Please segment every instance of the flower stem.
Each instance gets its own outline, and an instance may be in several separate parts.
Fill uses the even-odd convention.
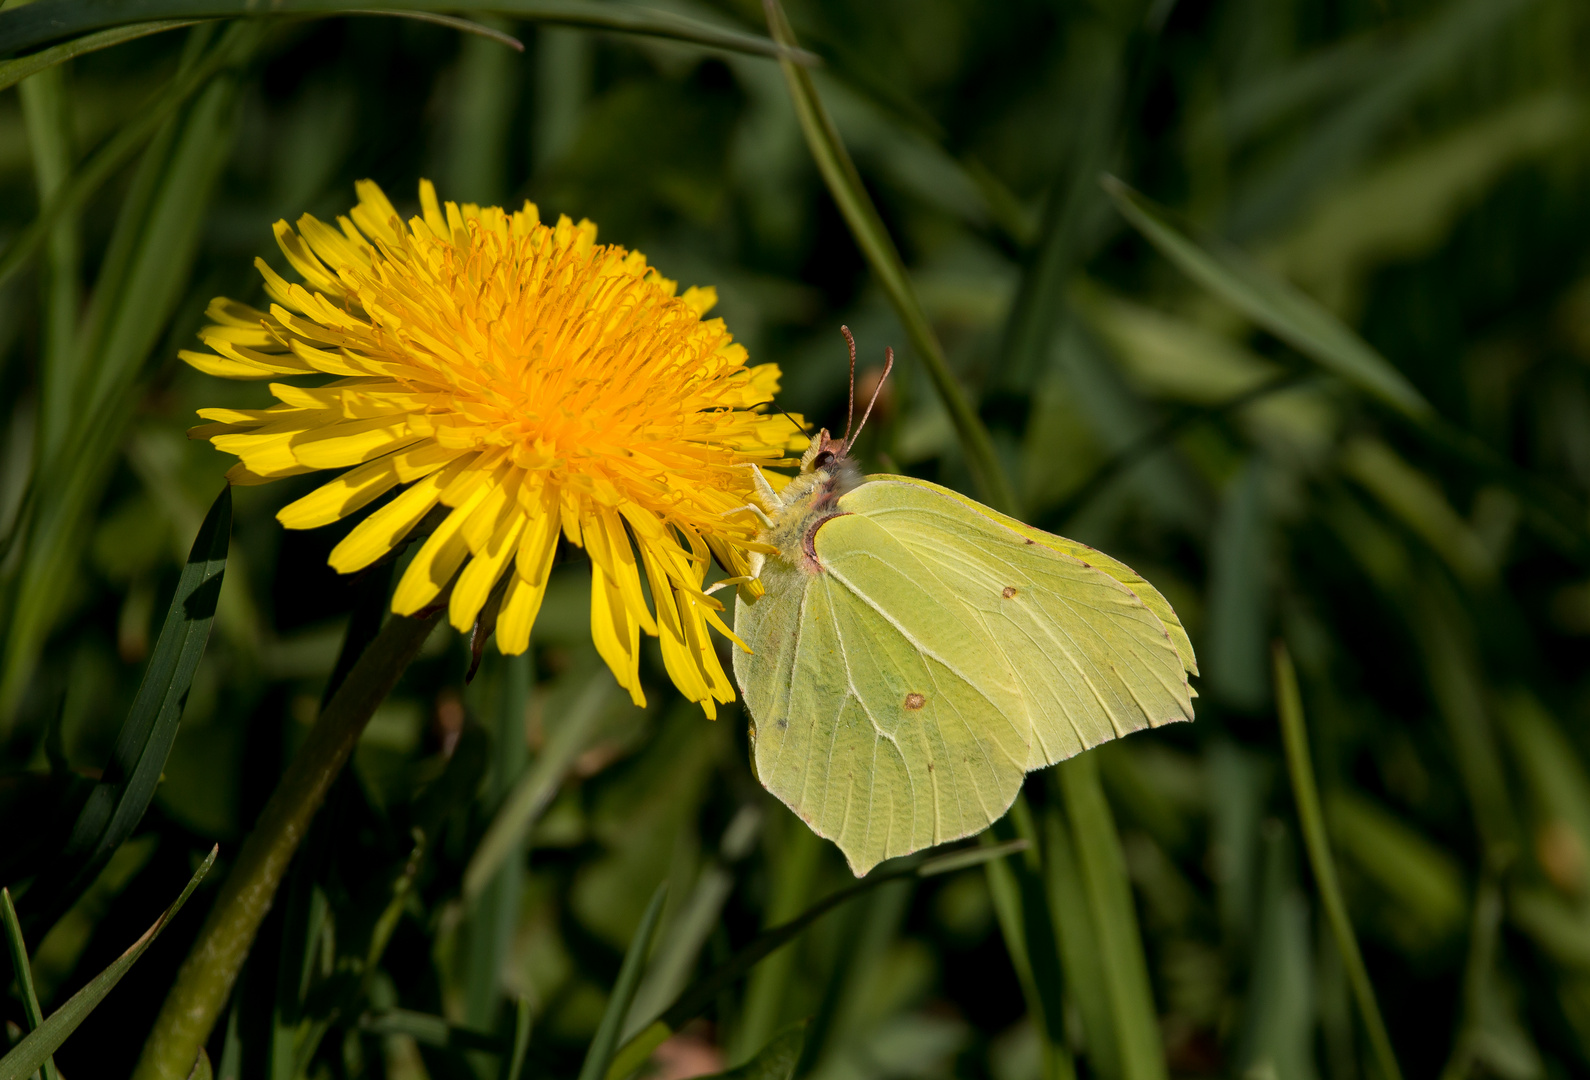
[[[235,981],[297,846],[377,706],[384,700],[438,621],[439,613],[423,620],[392,616],[335,692],[285,771],[253,830],[245,841],[198,938],[179,971],[140,1058],[133,1080],[184,1080],[227,1001]]]
[[[1273,656],[1277,703],[1287,762],[1309,860],[1323,906],[1371,1043],[1382,1080],[1401,1080],[1400,1069],[1363,960],[1341,892],[1329,846],[1322,810],[1310,759],[1304,717],[1295,669],[1284,644],[1275,642]]]

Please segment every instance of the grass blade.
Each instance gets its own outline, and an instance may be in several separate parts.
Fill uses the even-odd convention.
[[[667,889],[665,883],[656,889],[627,951],[611,996],[579,1075],[579,1080],[599,1080],[606,1076],[618,1045],[622,1025],[639,988],[649,952],[658,926]]]
[[[365,0],[275,0],[265,8],[253,0],[37,0],[31,5],[0,13],[0,55],[8,56],[67,38],[113,27],[159,20],[259,17],[263,16],[426,13],[437,14],[492,14],[542,23],[663,38],[729,51],[776,58],[805,65],[818,62],[811,53],[781,46],[767,38],[636,5],[575,0],[487,0],[470,4],[440,0],[389,0],[376,10]]]
[[[532,1028],[531,1000],[521,994],[516,998],[514,1036],[509,1056],[505,1059],[501,1073],[501,1080],[520,1080],[527,1055]]]
[[[41,358],[38,454],[41,460],[52,460],[71,423],[77,384],[75,335],[81,301],[79,224],[75,215],[63,215],[55,221],[48,239],[48,256],[42,282],[44,289],[42,320],[43,354]],[[73,165],[71,110],[63,70],[53,69],[20,83],[18,93],[24,116],[41,207],[49,204],[69,180]]]
[[[901,322],[951,418],[969,466],[984,499],[998,511],[1017,513],[1015,493],[997,458],[989,432],[954,375],[894,243],[867,192],[808,71],[790,60],[780,60],[807,144],[831,194]],[[796,47],[795,36],[777,0],[763,0],[771,36],[783,46]]]
[[[1032,911],[1030,881],[1032,870],[1019,861],[1014,865],[1003,860],[992,860],[984,865],[989,892],[1009,957],[1026,1001],[1028,1014],[1038,1034],[1044,1080],[1068,1080],[1075,1077],[1075,1068],[1065,1045],[1064,1021],[1060,1002],[1058,973],[1045,970],[1056,966],[1051,930],[1047,957],[1040,934],[1033,933],[1035,919],[1048,913]],[[993,846],[993,832],[983,833],[983,844]]]
[[[525,870],[523,858],[505,858],[483,886],[468,913],[464,936],[465,1023],[483,1029],[496,1026],[501,995],[504,959],[509,955],[520,909]],[[499,803],[526,769],[528,752],[525,735],[525,720],[533,682],[532,657],[528,654],[520,656],[495,656],[484,687],[489,690],[487,708],[495,720],[490,772],[487,781],[487,794],[492,803]]]
[[[232,496],[229,484],[217,497],[197,533],[134,702],[121,729],[103,777],[80,812],[57,866],[28,893],[27,904],[33,917],[46,917],[50,910],[70,902],[136,828],[151,801],[179,729],[183,708],[211,632],[228,556],[232,519]]]
[[[1295,669],[1284,645],[1278,642],[1274,647],[1273,659],[1277,701],[1287,763],[1307,852],[1323,906],[1366,1029],[1383,1080],[1401,1080],[1401,1073],[1356,939],[1337,878],[1310,759],[1302,705]]]
[[[1112,1080],[1120,1076],[1118,1040],[1108,1000],[1101,994],[1085,992],[1082,988],[1104,985],[1103,962],[1098,950],[1099,945],[1069,826],[1057,805],[1050,805],[1043,821],[1046,886],[1052,924],[1056,929],[1058,951],[1066,984],[1080,990],[1070,996],[1081,1018],[1085,1040],[1085,1056],[1090,1073]]]
[[[23,1080],[39,1069],[115,986],[180,910],[214,864],[219,847],[213,847],[177,899],[144,934],[115,961],[80,990],[0,1060],[0,1080]]]
[[[78,338],[80,385],[77,389],[76,422],[56,458],[37,462],[36,472],[50,482],[37,484],[38,498],[27,546],[13,570],[16,592],[0,665],[0,729],[10,723],[74,578],[90,518],[107,481],[137,402],[136,385],[143,365],[185,289],[210,195],[230,150],[238,83],[235,71],[214,80],[184,114],[166,124],[140,166],[101,269],[92,306]],[[183,71],[203,73],[212,64],[239,63],[250,53],[258,28],[239,23],[212,49],[207,49],[208,27],[195,29]],[[179,76],[171,94],[177,97],[186,76]],[[68,188],[83,180],[86,168]]]
[[[30,260],[50,234],[56,220],[80,207],[141,148],[152,139],[170,117],[234,58],[224,47],[213,51],[198,63],[181,73],[86,161],[43,210],[38,218],[13,239],[0,258],[0,286],[7,281]],[[32,67],[16,75],[18,79],[43,68]],[[173,23],[171,27],[193,25],[192,21]],[[33,63],[31,57],[13,63]],[[0,20],[10,13],[0,13]]]
[[[1237,250],[1207,242],[1198,244],[1170,223],[1168,216],[1119,179],[1106,175],[1103,186],[1123,216],[1166,257],[1193,280],[1333,374],[1412,419],[1425,420],[1434,415],[1431,405],[1396,368],[1319,303],[1253,262]]]
[[[439,612],[426,619],[393,616],[357,662],[292,759],[244,845],[163,1006],[133,1076],[138,1080],[159,1080],[172,1074],[185,1075],[229,998],[232,987],[299,842],[374,711],[421,648],[440,617]]]
[[[194,20],[160,20],[121,26],[80,37],[17,59],[0,62],[0,90],[4,90],[33,75],[77,57],[150,35],[194,25]]]
[[[653,1050],[686,1023],[707,1010],[720,992],[748,973],[761,960],[795,939],[822,915],[885,884],[911,877],[928,877],[978,865],[1026,850],[1028,845],[1024,839],[986,846],[972,844],[923,861],[905,860],[905,864],[883,872],[875,871],[859,882],[823,898],[794,919],[766,931],[684,991],[668,1009],[620,1048],[606,1074],[606,1080],[622,1080],[645,1062]]]
[[[1057,766],[1067,814],[1071,821],[1078,862],[1092,915],[1102,962],[1105,995],[1110,1005],[1118,1046],[1121,1075],[1125,1080],[1164,1080],[1168,1073],[1130,885],[1115,824],[1100,782],[1096,755],[1084,753]]]
[[[36,1030],[43,1023],[43,1016],[33,979],[31,967],[21,926],[8,889],[0,889],[0,920],[3,920],[9,954],[30,1030]],[[60,1080],[52,1056],[44,1061],[42,1072],[44,1080]]]
[[[465,903],[471,903],[482,893],[508,859],[521,848],[531,828],[555,796],[575,758],[586,748],[615,691],[604,671],[593,677],[570,709],[570,713],[552,735],[534,765],[520,777],[501,804],[464,871],[462,892]]]
[[[810,1021],[801,1021],[780,1031],[745,1064],[703,1080],[792,1080],[804,1050]]]

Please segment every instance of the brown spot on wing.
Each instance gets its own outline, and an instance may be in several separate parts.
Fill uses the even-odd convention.
[[[904,701],[904,705],[906,709],[915,711],[924,707],[926,700],[923,694],[916,692],[912,692],[907,694]]]
[[[1009,599],[1014,597],[1018,594],[1018,590],[1013,586],[1007,586],[1003,588],[1001,595],[1004,599]]]

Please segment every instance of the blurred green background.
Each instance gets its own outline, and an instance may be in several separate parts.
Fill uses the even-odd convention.
[[[1129,879],[1166,1075],[1345,1080],[1376,1075],[1300,841],[1275,715],[1269,645],[1283,638],[1297,661],[1330,832],[1352,917],[1405,1075],[1526,1079],[1590,1074],[1590,513],[1590,113],[1584,69],[1590,13],[1575,0],[870,0],[789,0],[794,31],[824,61],[813,77],[1032,523],[1104,549],[1153,581],[1184,619],[1200,657],[1198,720],[1093,751]],[[526,48],[407,19],[362,16],[178,29],[81,57],[0,94],[0,238],[15,239],[103,147],[169,103],[170,112],[0,290],[0,634],[0,880],[17,894],[45,1013],[127,948],[218,840],[218,873],[55,1059],[71,1080],[128,1073],[216,882],[319,708],[352,610],[380,603],[384,581],[339,579],[324,562],[346,527],[286,534],[272,516],[315,478],[241,489],[219,614],[151,810],[69,910],[29,909],[28,882],[61,846],[84,790],[107,763],[195,532],[230,460],[183,436],[199,406],[263,406],[265,387],[204,377],[179,362],[212,295],[260,302],[256,254],[285,270],[269,231],[277,218],[345,213],[365,176],[411,212],[422,175],[448,200],[537,202],[543,214],[585,217],[683,284],[716,285],[721,314],[755,361],[783,366],[782,407],[842,428],[846,390],[841,321],[856,331],[867,386],[889,344],[902,355],[859,450],[869,471],[905,471],[978,494],[951,421],[811,158],[777,62],[675,42],[490,18]],[[651,707],[631,708],[589,646],[586,564],[571,556],[557,570],[526,661],[488,655],[467,686],[468,643],[444,626],[375,717],[295,863],[210,1052],[248,1077],[494,1077],[516,999],[534,1019],[528,1075],[574,1075],[653,888],[670,884],[658,947],[631,1018],[645,1021],[698,973],[851,880],[840,856],[756,785],[737,707],[712,723],[673,694],[654,648],[643,667]],[[801,1076],[1031,1079],[1056,1073],[1023,983],[1057,960],[1000,913],[1011,879],[976,869],[885,886],[834,912],[731,989],[665,1049],[661,1076],[699,1075],[741,1062],[789,1022],[812,1016]],[[1123,219],[1097,180],[1107,170],[1155,200],[1217,252],[1228,242],[1354,327],[1450,422],[1443,438],[1367,397],[1180,272]],[[1119,1027],[1087,926],[1056,919],[1065,979],[1049,1026],[1085,1078],[1154,1077],[1110,1040]],[[535,779],[547,805],[486,886],[465,897],[462,875],[506,793]],[[650,6],[750,33],[767,31],[754,0],[675,0]],[[1075,813],[1047,774],[1032,775],[1026,795],[1039,832]],[[170,87],[232,34],[236,46],[197,94],[177,102]],[[4,1005],[10,1039],[28,1029],[15,986]],[[481,1037],[436,1037],[432,1017]]]

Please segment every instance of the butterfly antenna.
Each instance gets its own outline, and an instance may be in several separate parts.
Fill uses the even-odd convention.
[[[894,356],[892,348],[885,348],[885,365],[868,405],[856,430],[855,438],[859,438],[861,431],[864,427],[890,373],[894,362]],[[847,451],[854,440],[848,436],[845,445]]]
[[[848,447],[854,411],[855,397],[856,346],[851,332],[847,325],[841,325],[841,331],[848,344],[850,373],[849,378],[849,403],[847,411],[847,424],[844,437],[841,441]]]
[[[780,409],[781,414],[785,416],[797,430],[803,433],[805,432],[805,425],[796,420],[797,419],[785,410]]]

